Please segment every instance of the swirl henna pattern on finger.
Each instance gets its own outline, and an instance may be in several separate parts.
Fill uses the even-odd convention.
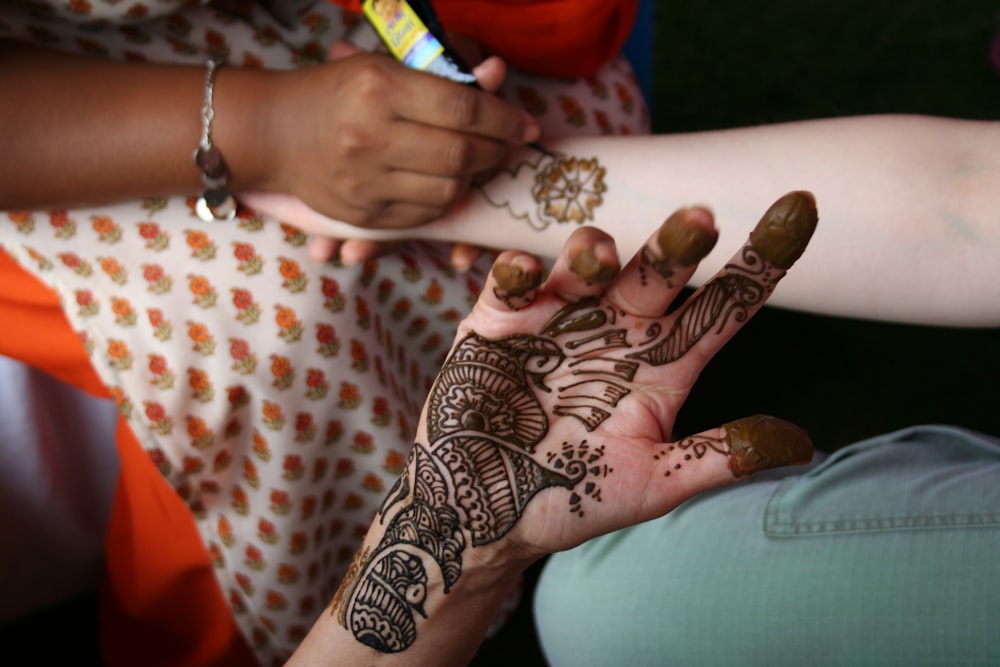
[[[601,480],[615,473],[604,460],[611,443],[589,443],[634,388],[641,368],[659,369],[681,359],[709,335],[727,336],[726,327],[740,325],[760,306],[809,239],[802,231],[816,222],[814,206],[810,220],[798,202],[781,200],[772,207],[738,257],[669,317],[670,327],[628,314],[593,296],[562,307],[537,333],[490,339],[471,331],[456,344],[430,391],[426,409],[426,442],[416,442],[405,470],[378,510],[377,520],[386,528],[376,546],[361,550],[330,606],[342,625],[362,643],[386,654],[404,651],[416,641],[420,617],[426,617],[432,582],[441,582],[440,595],[447,595],[461,578],[465,552],[499,541],[513,530],[536,495],[550,489],[565,489],[572,514],[584,516],[584,502],[602,502]],[[767,416],[727,423],[719,437],[695,436],[661,448],[651,454],[668,478],[686,462],[714,455],[725,456],[735,479],[777,465],[799,462],[811,446],[801,429]],[[572,416],[587,433],[579,442],[542,446],[550,434],[551,420]],[[519,276],[510,283],[519,290],[533,288],[537,281]]]
[[[554,157],[542,156],[535,160],[525,160],[508,169],[501,170],[490,181],[476,185],[491,205],[497,208],[506,208],[516,219],[525,220],[535,229],[541,231],[553,223],[560,224],[571,223],[582,224],[594,220],[594,210],[603,203],[608,187],[605,181],[607,169],[600,164],[597,158],[580,158],[560,154]],[[497,186],[508,180],[515,181],[521,177],[523,171],[535,174],[530,191],[535,207],[534,211],[523,210],[512,202],[509,197],[500,194],[502,188]]]

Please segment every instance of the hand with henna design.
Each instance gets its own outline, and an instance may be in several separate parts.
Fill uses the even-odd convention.
[[[573,232],[547,279],[538,259],[514,250],[499,255],[480,301],[459,328],[455,345],[430,391],[407,468],[387,496],[339,592],[295,658],[343,652],[353,639],[361,663],[410,664],[461,664],[470,657],[508,583],[538,557],[572,547],[601,534],[661,516],[698,493],[769,468],[809,461],[813,452],[804,431],[775,417],[760,416],[738,419],[719,428],[675,441],[671,436],[675,417],[706,363],[764,303],[781,278],[806,247],[818,220],[812,194],[792,191],[769,208],[745,244],[713,278],[671,313],[666,311],[718,237],[711,213],[702,207],[675,212],[626,266],[620,269],[613,239],[592,227]]]

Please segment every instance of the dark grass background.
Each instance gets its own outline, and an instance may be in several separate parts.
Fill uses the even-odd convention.
[[[652,101],[655,132],[697,131],[831,116],[899,112],[988,119],[1000,116],[1000,76],[990,65],[988,51],[1000,24],[1000,3],[983,0],[768,0],[694,0],[654,3]],[[709,364],[679,420],[678,432],[693,433],[734,418],[759,412],[778,415],[807,428],[819,448],[831,451],[856,440],[917,423],[950,423],[1000,435],[1000,410],[995,389],[1000,366],[999,330],[956,330],[834,319],[770,308],[761,313]],[[33,665],[68,659],[78,665],[98,665],[94,598],[83,598],[0,628],[0,664]],[[508,626],[481,648],[473,667],[532,667],[544,665],[534,633],[528,598]],[[537,574],[538,567],[529,572],[529,585]]]

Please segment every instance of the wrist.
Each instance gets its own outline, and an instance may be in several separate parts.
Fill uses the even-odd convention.
[[[271,165],[274,161],[276,141],[272,137],[274,130],[270,121],[276,95],[273,91],[276,77],[280,74],[244,67],[224,66],[216,73],[214,97],[213,141],[224,156],[229,167],[229,189],[234,192],[265,188],[271,178]]]

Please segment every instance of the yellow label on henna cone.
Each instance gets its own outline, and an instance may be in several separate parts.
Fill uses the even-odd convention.
[[[769,469],[790,465],[809,463],[813,454],[813,445],[807,433],[799,427],[786,421],[766,415],[757,415],[728,423],[724,426],[726,439],[729,444],[730,453],[729,466],[734,476],[738,478]]]
[[[436,37],[406,0],[365,0],[362,6],[363,13],[394,57],[408,67],[427,72],[464,84],[472,84],[476,82],[475,76],[449,54],[444,44]]]
[[[362,12],[395,58],[406,66],[433,74],[455,82],[482,90],[472,69],[449,41],[446,31],[438,18],[430,0],[362,0]],[[528,146],[548,157],[556,157],[553,153],[537,142],[529,142]]]
[[[811,192],[804,191],[794,191],[787,194],[774,203],[762,217],[760,221],[750,235],[751,245],[771,264],[781,269],[789,269],[801,255],[809,241],[817,225],[818,217],[815,199]]]

